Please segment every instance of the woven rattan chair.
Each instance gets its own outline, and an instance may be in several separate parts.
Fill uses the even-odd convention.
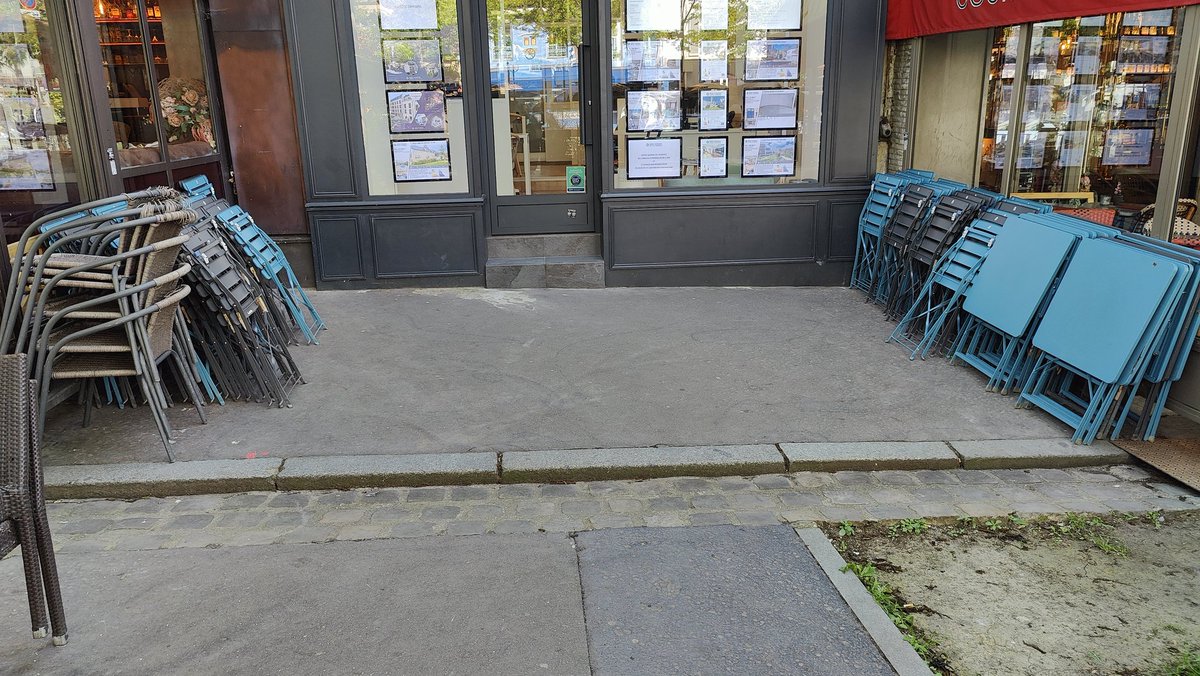
[[[0,557],[20,545],[34,638],[44,638],[52,628],[54,645],[65,645],[67,641],[65,614],[44,500],[36,409],[35,383],[27,379],[26,355],[0,355]]]

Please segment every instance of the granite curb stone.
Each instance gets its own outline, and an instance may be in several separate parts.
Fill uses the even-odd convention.
[[[788,461],[790,471],[833,471],[856,470],[873,471],[886,470],[943,469],[960,467],[960,459],[944,441],[928,442],[858,442],[836,443],[789,443],[779,444]]]
[[[284,460],[273,458],[257,458],[242,460],[210,460],[169,463],[133,463],[123,464],[50,466],[45,468],[46,497],[50,499],[99,498],[138,498],[277,490],[276,477]]]
[[[961,457],[964,469],[1001,469],[1054,468],[1122,464],[1131,463],[1131,456],[1108,441],[1100,440],[1089,446],[1072,443],[1069,438],[1053,439],[954,441],[948,442]]]
[[[744,475],[779,473],[786,470],[784,459],[774,445],[745,445],[737,446],[662,447],[507,452],[503,454],[502,477],[503,483],[545,483],[629,479],[644,479],[677,476],[721,476],[733,474]]]
[[[285,462],[277,478],[278,490],[345,489],[365,487],[407,487],[498,483],[497,455],[490,453],[328,456],[291,458]]]

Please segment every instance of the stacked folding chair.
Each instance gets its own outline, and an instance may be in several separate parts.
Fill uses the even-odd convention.
[[[251,216],[237,205],[226,208],[216,214],[216,220],[224,227],[234,243],[241,248],[263,285],[273,287],[277,290],[295,325],[305,337],[309,344],[317,344],[316,334],[326,326],[307,294],[301,286],[281,249],[267,234],[256,225]]]
[[[212,219],[197,223],[189,229],[190,238],[181,255],[191,264],[192,272],[188,283],[197,291],[184,306],[184,313],[201,357],[198,361],[205,387],[213,399],[224,402],[224,398],[258,401],[280,406],[290,405],[290,391],[304,381],[288,349],[291,326],[287,313],[279,308],[275,296],[262,287]]]
[[[909,170],[893,174],[876,174],[859,220],[855,258],[852,269],[850,287],[868,291],[874,287],[873,275],[883,230],[892,219],[899,204],[905,188],[912,182],[923,182],[934,179],[933,173]]]
[[[959,183],[938,178],[924,183],[912,183],[904,191],[892,219],[884,229],[879,250],[872,273],[873,286],[868,290],[868,297],[876,303],[885,305],[894,294],[904,292],[898,288],[904,284],[902,261],[910,246],[920,237],[935,206],[944,197],[967,186]]]
[[[981,213],[964,231],[959,239],[952,244],[937,259],[921,290],[888,339],[911,350],[910,359],[915,359],[918,355],[924,358],[936,347],[948,347],[958,335],[961,327],[957,321],[963,298],[984,261],[996,236],[1009,216],[1014,214],[1048,212],[1050,207],[1018,199],[1008,198],[995,203],[993,207]]]

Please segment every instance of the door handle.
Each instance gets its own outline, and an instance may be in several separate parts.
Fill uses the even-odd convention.
[[[577,47],[577,66],[579,74],[580,98],[580,143],[585,146],[592,146],[591,121],[591,103],[590,99],[591,93],[589,65],[590,65],[590,45],[579,43]]]

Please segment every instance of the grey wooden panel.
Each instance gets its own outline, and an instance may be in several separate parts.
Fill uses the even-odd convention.
[[[337,17],[340,3],[333,0],[291,0],[287,3],[290,13],[288,42],[293,55],[294,83],[300,114],[300,128],[309,193],[312,198],[357,197],[355,138],[350,126],[358,118],[350,116],[348,104],[357,99],[357,92],[348,88],[343,67],[341,49],[352,49],[352,42],[338,47],[342,31]]]
[[[817,215],[816,202],[785,203],[737,202],[719,198],[707,200],[692,199],[673,203],[609,206],[606,233],[610,241],[611,262],[614,268],[680,265],[707,265],[814,261],[817,256],[815,241]]]
[[[835,261],[852,261],[855,256],[858,222],[866,198],[848,200],[842,199],[829,201],[829,218],[828,227],[830,232],[828,256],[826,260]]]
[[[829,3],[830,30],[825,83],[830,114],[826,116],[826,175],[828,183],[849,182],[865,182],[872,173],[876,156],[884,41],[885,6],[883,0],[850,0]]]
[[[375,268],[377,278],[478,273],[477,216],[470,212],[444,215],[428,214],[369,216]]]
[[[363,267],[363,255],[359,230],[358,218],[354,216],[325,216],[317,215],[312,218],[312,229],[317,259],[318,276],[322,280],[362,279],[366,276]]]

